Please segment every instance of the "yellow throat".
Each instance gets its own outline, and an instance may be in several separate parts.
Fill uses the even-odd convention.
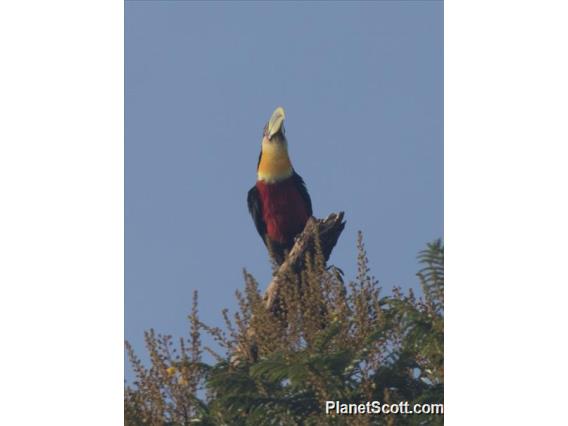
[[[287,145],[285,140],[277,141],[270,141],[266,138],[263,138],[262,145],[262,153],[258,167],[257,176],[258,180],[264,181],[270,183],[276,182],[287,178],[291,176],[293,172],[292,165],[288,155]]]

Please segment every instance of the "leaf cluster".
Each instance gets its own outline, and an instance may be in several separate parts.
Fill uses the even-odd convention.
[[[358,240],[357,277],[346,284],[338,268],[327,267],[320,252],[306,259],[301,273],[288,276],[281,292],[277,312],[268,311],[255,278],[245,271],[245,291],[236,293],[240,309],[231,316],[227,310],[223,311],[224,329],[207,326],[198,319],[196,294],[190,318],[190,336],[173,349],[172,337],[156,335],[153,331],[146,332],[146,345],[150,355],[151,367],[145,368],[127,343],[127,349],[137,380],[125,389],[125,420],[128,425],[298,425],[443,424],[443,416],[329,416],[324,413],[325,401],[363,402],[377,400],[386,403],[405,401],[412,403],[443,403],[443,243],[439,240],[431,243],[417,256],[422,267],[417,274],[424,296],[418,299],[411,291],[404,293],[396,287],[390,295],[384,295],[378,281],[371,275],[365,248],[360,233]],[[200,335],[204,332],[210,334],[217,344],[216,348],[202,347]],[[212,366],[202,362],[203,350],[210,352],[216,361]]]

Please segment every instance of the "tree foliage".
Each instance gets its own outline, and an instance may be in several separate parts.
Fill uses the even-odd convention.
[[[125,424],[130,425],[348,425],[392,424],[401,425],[443,424],[443,415],[405,415],[341,416],[325,415],[325,401],[397,403],[404,400],[412,403],[443,403],[443,324],[444,248],[440,240],[431,243],[417,256],[422,267],[417,274],[424,295],[419,299],[410,291],[404,293],[397,287],[387,296],[370,272],[365,247],[359,233],[357,277],[346,284],[338,269],[326,267],[321,253],[306,259],[304,270],[299,274],[288,276],[281,291],[278,315],[267,310],[258,284],[251,274],[244,272],[245,290],[236,292],[239,308],[231,317],[226,309],[222,313],[225,325],[224,329],[207,326],[199,320],[195,293],[190,320],[190,335],[175,345],[171,336],[157,335],[152,329],[146,333],[146,345],[151,361],[149,366],[143,365],[127,342],[126,348],[137,379],[125,388]],[[202,347],[201,333],[211,334],[218,348]],[[216,361],[211,365],[203,363],[203,351],[209,351]]]

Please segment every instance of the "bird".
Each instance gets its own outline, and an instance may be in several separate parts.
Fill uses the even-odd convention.
[[[293,247],[296,236],[302,232],[308,220],[312,215],[312,202],[303,179],[294,169],[290,159],[284,126],[285,112],[283,107],[277,107],[272,114],[263,131],[260,153],[257,166],[257,178],[256,183],[248,192],[247,199],[248,209],[259,234],[276,264],[281,265],[285,259],[286,254]]]

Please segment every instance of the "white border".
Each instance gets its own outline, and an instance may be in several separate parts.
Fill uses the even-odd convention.
[[[0,424],[114,425],[122,423],[123,407],[123,49],[123,3],[115,0],[79,1],[26,1],[3,2],[0,11],[1,64],[0,71],[0,323],[1,330],[0,377]]]
[[[445,5],[445,190],[446,280],[446,372],[445,419],[449,425],[514,424],[559,424],[567,418],[563,412],[567,379],[567,281],[566,277],[568,224],[568,122],[567,3],[560,1],[491,1],[448,1]]]

